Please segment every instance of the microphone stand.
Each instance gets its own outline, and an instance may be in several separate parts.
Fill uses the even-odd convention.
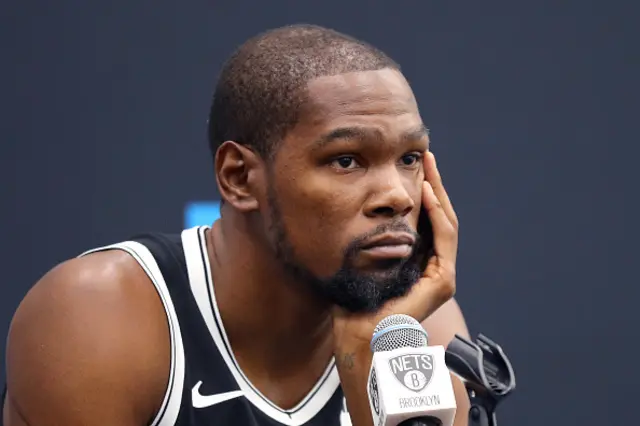
[[[511,364],[499,345],[498,345],[480,333],[475,344],[460,336],[456,335],[445,351],[445,361],[449,369],[463,380],[469,397],[471,406],[469,412],[469,426],[498,426],[495,411],[497,406],[509,393],[515,389],[515,374]],[[435,423],[423,423],[428,426]]]
[[[409,419],[402,422],[397,426],[442,426],[442,422],[437,418],[429,416],[424,417],[416,418]]]

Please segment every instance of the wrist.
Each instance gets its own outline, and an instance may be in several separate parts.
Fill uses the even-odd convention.
[[[368,345],[358,344],[344,344],[334,347],[334,356],[337,368],[341,375],[346,374],[359,373],[366,370],[367,374],[371,364],[372,354]]]
[[[369,351],[371,339],[376,326],[378,323],[377,318],[371,318],[356,316],[355,317],[344,315],[341,310],[338,314],[334,314],[332,327],[333,335],[334,351],[349,349],[347,350],[365,351]]]
[[[340,379],[341,387],[346,400],[347,407],[353,426],[370,426],[372,423],[371,411],[368,398],[367,390],[367,382],[373,356],[368,343],[360,339],[354,340],[343,341],[342,344],[334,347],[334,354],[336,365]]]
[[[372,354],[369,341],[357,336],[348,336],[344,335],[340,338],[335,339],[333,349],[336,365],[343,382],[347,380],[346,376],[366,376],[370,368],[373,354]]]

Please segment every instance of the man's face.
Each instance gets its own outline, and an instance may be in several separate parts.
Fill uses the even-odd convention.
[[[404,77],[398,71],[386,70],[359,72],[314,79],[308,85],[309,103],[298,124],[287,136],[278,150],[270,167],[268,193],[269,236],[279,258],[288,270],[331,302],[354,312],[375,310],[389,299],[405,294],[421,275],[423,256],[420,237],[416,230],[421,209],[422,184],[424,177],[422,158],[428,147],[428,136],[419,114],[414,96]]]

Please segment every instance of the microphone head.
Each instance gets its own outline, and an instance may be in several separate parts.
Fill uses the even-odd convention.
[[[428,337],[426,332],[419,322],[410,316],[402,314],[395,314],[386,317],[379,322],[374,331],[370,346],[373,352],[380,352],[389,351],[404,347],[418,348],[427,346]]]

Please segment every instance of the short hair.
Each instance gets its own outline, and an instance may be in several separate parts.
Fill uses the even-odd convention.
[[[262,33],[250,39],[240,46],[224,64],[215,89],[208,122],[208,137],[211,151],[214,157],[219,146],[225,141],[232,140],[255,150],[265,159],[270,159],[280,142],[299,120],[300,112],[306,99],[306,84],[314,78],[352,72],[377,70],[387,68],[400,70],[399,65],[383,52],[367,43],[330,29],[314,25],[291,25]]]

